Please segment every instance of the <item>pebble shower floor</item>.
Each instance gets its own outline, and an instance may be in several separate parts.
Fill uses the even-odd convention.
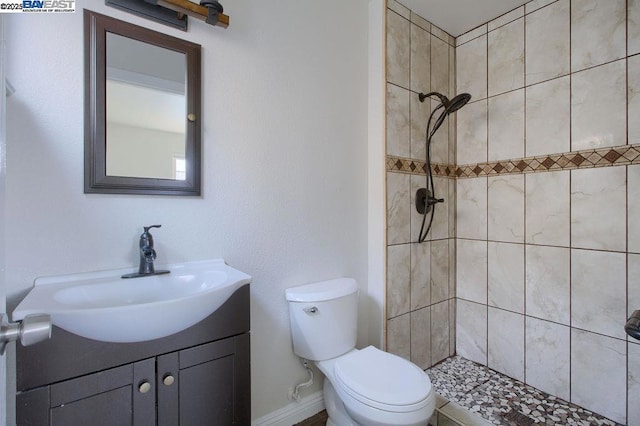
[[[433,367],[427,371],[435,390],[447,401],[455,403],[480,416],[491,424],[515,426],[544,425],[608,425],[615,426],[617,423],[604,417],[539,390],[459,356],[454,356]]]

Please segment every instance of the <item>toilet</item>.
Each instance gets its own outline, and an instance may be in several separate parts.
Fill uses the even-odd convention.
[[[435,392],[426,373],[414,364],[402,358],[370,346],[360,350],[356,349],[358,290],[356,280],[349,278],[340,278],[287,289],[285,293],[289,308],[294,353],[304,359],[313,361],[325,376],[323,393],[325,405],[329,416],[327,426],[382,426],[387,425],[418,426],[427,425],[435,407]]]

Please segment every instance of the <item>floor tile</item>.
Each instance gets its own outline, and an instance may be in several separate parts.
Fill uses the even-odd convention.
[[[557,397],[551,395],[483,366],[458,356],[454,356],[426,371],[431,378],[433,387],[442,397],[450,402],[437,410],[462,425],[488,424],[511,426],[550,425],[579,425],[618,426],[618,423]]]

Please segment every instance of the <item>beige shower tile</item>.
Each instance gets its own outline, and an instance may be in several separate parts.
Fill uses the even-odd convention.
[[[448,91],[452,96],[457,94],[456,83],[456,49],[454,45],[449,45],[449,87]]]
[[[455,164],[456,158],[456,149],[457,131],[456,133],[457,125],[457,112],[456,114],[450,115],[448,119],[449,128],[448,155],[448,164]]]
[[[431,40],[431,91],[435,91],[443,94],[452,97],[448,92],[449,88],[449,45],[439,38],[432,35]]]
[[[457,159],[456,164],[460,165],[487,162],[487,101],[482,101],[470,103],[456,113],[457,127],[457,144],[456,151]]]
[[[410,9],[404,6],[397,1],[395,0],[387,0],[387,7],[403,17],[407,19],[410,19],[411,12]]]
[[[434,305],[431,308],[431,365],[434,365],[449,357],[449,350],[450,338],[449,334],[450,330],[450,326],[449,301],[445,301]]]
[[[406,18],[392,11],[387,11],[387,27],[386,50],[386,63],[387,81],[405,88],[409,88],[410,68],[410,21]]]
[[[426,155],[426,132],[427,122],[431,109],[430,103],[428,100],[424,102],[420,102],[418,94],[414,93],[410,93],[410,122],[411,158],[425,161]]]
[[[449,179],[438,177],[434,177],[434,181],[435,197],[439,199],[443,198],[445,201],[434,206],[435,208],[433,221],[429,239],[443,239],[448,237],[449,227],[448,203],[451,201],[448,197],[449,187]]]
[[[524,245],[520,244],[501,243],[489,241],[488,244],[488,305],[520,313],[524,313]]]
[[[457,197],[456,206],[456,230],[458,238],[465,238],[487,240],[487,178],[482,178],[464,179],[457,180],[457,186],[456,193]]]
[[[429,307],[410,312],[411,328],[411,361],[423,370],[431,367],[431,320],[430,309]]]
[[[427,180],[426,176],[420,175],[415,175],[411,174],[410,181],[411,186],[409,191],[410,203],[410,212],[411,242],[417,242],[421,225],[424,216],[418,212],[416,206],[416,193],[418,189],[427,187]]]
[[[570,250],[566,248],[527,245],[525,258],[526,284],[526,315],[567,325],[570,323]]]
[[[573,74],[571,78],[571,116],[572,142],[571,147],[572,151],[622,145],[626,144],[626,111],[624,99],[626,98],[626,61],[621,60]]]
[[[511,22],[523,16],[524,16],[524,6],[521,6],[510,11],[488,22],[488,30],[490,31],[494,30]]]
[[[386,350],[391,353],[399,356],[408,360],[410,360],[411,354],[411,347],[410,336],[411,332],[410,313],[387,320],[387,343]]]
[[[488,178],[488,238],[491,240],[507,242],[524,242],[524,182],[525,176],[521,174],[519,175],[505,175]]]
[[[488,104],[488,160],[493,161],[524,157],[524,147],[525,97],[524,89],[520,89],[503,94],[489,99]]]
[[[487,33],[487,24],[483,24],[461,35],[456,38],[456,46],[460,47],[462,45],[482,35]]]
[[[582,250],[572,249],[571,254],[571,326],[621,339],[627,338],[622,326],[626,321],[626,255],[622,253],[617,253],[589,250]]]
[[[627,3],[628,9],[627,18],[628,22],[627,27],[627,31],[628,55],[632,55],[640,53],[640,0],[628,0]]]
[[[626,171],[624,167],[603,167],[571,171],[571,243],[573,247],[582,248],[621,251],[626,251]]]
[[[526,383],[538,389],[569,401],[570,397],[570,327],[530,317],[526,317]]]
[[[410,158],[410,128],[410,91],[392,84],[387,84],[386,91],[386,154],[406,158]]]
[[[487,304],[487,241],[464,240],[460,239],[457,243],[456,253],[457,255],[457,297],[470,301]]]
[[[449,267],[450,263],[449,254],[448,240],[431,241],[431,303],[434,304],[448,299],[449,295]]]
[[[430,59],[431,39],[430,34],[424,29],[412,23],[411,28],[411,40],[410,81],[410,86],[413,91],[426,93],[430,91],[430,83],[431,63]]]
[[[629,401],[636,401],[640,400],[640,344],[628,344],[628,364],[629,368],[628,379],[628,397]],[[640,404],[632,403],[628,405],[628,415],[627,424],[632,425],[640,424]]]
[[[575,72],[590,67],[602,64],[625,56],[626,0],[572,0],[571,5],[571,71]]]
[[[533,12],[543,7],[553,3],[557,2],[558,0],[532,0],[525,4],[525,13],[528,14]],[[565,0],[560,0],[561,2],[565,2],[569,2]]]
[[[448,238],[455,238],[456,234],[456,225],[455,221],[456,215],[456,179],[448,179],[448,201],[447,205],[448,209],[449,223],[449,231]]]
[[[387,203],[387,244],[409,243],[410,239],[410,223],[411,213],[410,209],[411,205],[410,187],[411,183],[410,175],[401,173],[387,172],[387,184],[386,193]]]
[[[411,19],[410,17],[411,22],[417,25],[423,29],[429,32],[431,28],[431,24],[425,19],[419,15],[412,11],[411,14]]]
[[[628,228],[627,232],[628,244],[628,248],[629,252],[640,253],[640,222],[634,218],[640,218],[640,165],[630,165],[628,168],[628,174],[627,178],[628,182],[627,187],[628,219]]]
[[[456,56],[457,66],[456,70],[457,84],[457,91],[461,93],[470,93],[473,100],[483,99],[487,97],[487,72],[486,68],[487,60],[487,35],[485,34],[472,40],[456,49]]]
[[[562,0],[526,16],[526,84],[529,85],[561,76],[566,75],[570,72],[570,26],[569,1]]]
[[[392,318],[406,313],[410,311],[410,300],[411,290],[410,286],[411,270],[410,259],[411,261],[410,244],[387,246],[387,318]]]
[[[570,148],[570,76],[566,76],[526,88],[526,156],[538,156],[569,152]]]
[[[488,95],[492,96],[512,90],[520,88],[524,86],[524,17],[519,19],[488,33]]]
[[[449,356],[455,355],[456,351],[456,299],[449,299],[449,329],[450,327],[449,334]]]
[[[422,308],[430,305],[430,253],[431,249],[430,242],[425,242],[421,243],[415,243],[411,244],[411,276],[410,280],[411,292],[411,310]]]
[[[530,243],[568,247],[570,238],[570,171],[557,171],[553,172],[526,174],[526,193],[525,197],[526,203],[526,242]]]
[[[433,35],[448,44],[452,45],[455,43],[455,39],[451,36],[445,31],[438,27],[432,24],[430,30]]]
[[[628,124],[628,144],[640,144],[640,120],[636,119],[640,116],[640,55],[636,55],[628,58],[628,87],[627,91],[628,97],[628,115],[629,119]]]
[[[571,402],[590,409],[619,423],[626,424],[626,403],[627,399],[626,388],[627,383],[626,364],[627,347],[624,341],[572,328],[571,335]]]
[[[456,297],[456,260],[457,256],[456,255],[457,251],[456,246],[456,239],[448,239],[449,259],[449,268],[448,272],[449,276],[449,293],[448,297],[452,298]]]
[[[628,267],[627,271],[628,293],[628,304],[627,319],[636,310],[640,310],[640,254],[628,254]],[[628,336],[628,340],[640,344],[640,342]]]
[[[458,355],[481,364],[487,365],[487,306],[485,305],[458,299],[456,311],[456,350]]]
[[[488,367],[521,381],[524,381],[524,315],[510,312],[500,309],[488,307]]]

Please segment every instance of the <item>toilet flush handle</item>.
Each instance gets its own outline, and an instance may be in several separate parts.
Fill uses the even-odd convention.
[[[311,306],[313,307],[307,307],[302,310],[308,314],[316,314],[318,312],[318,308],[315,306]]]

